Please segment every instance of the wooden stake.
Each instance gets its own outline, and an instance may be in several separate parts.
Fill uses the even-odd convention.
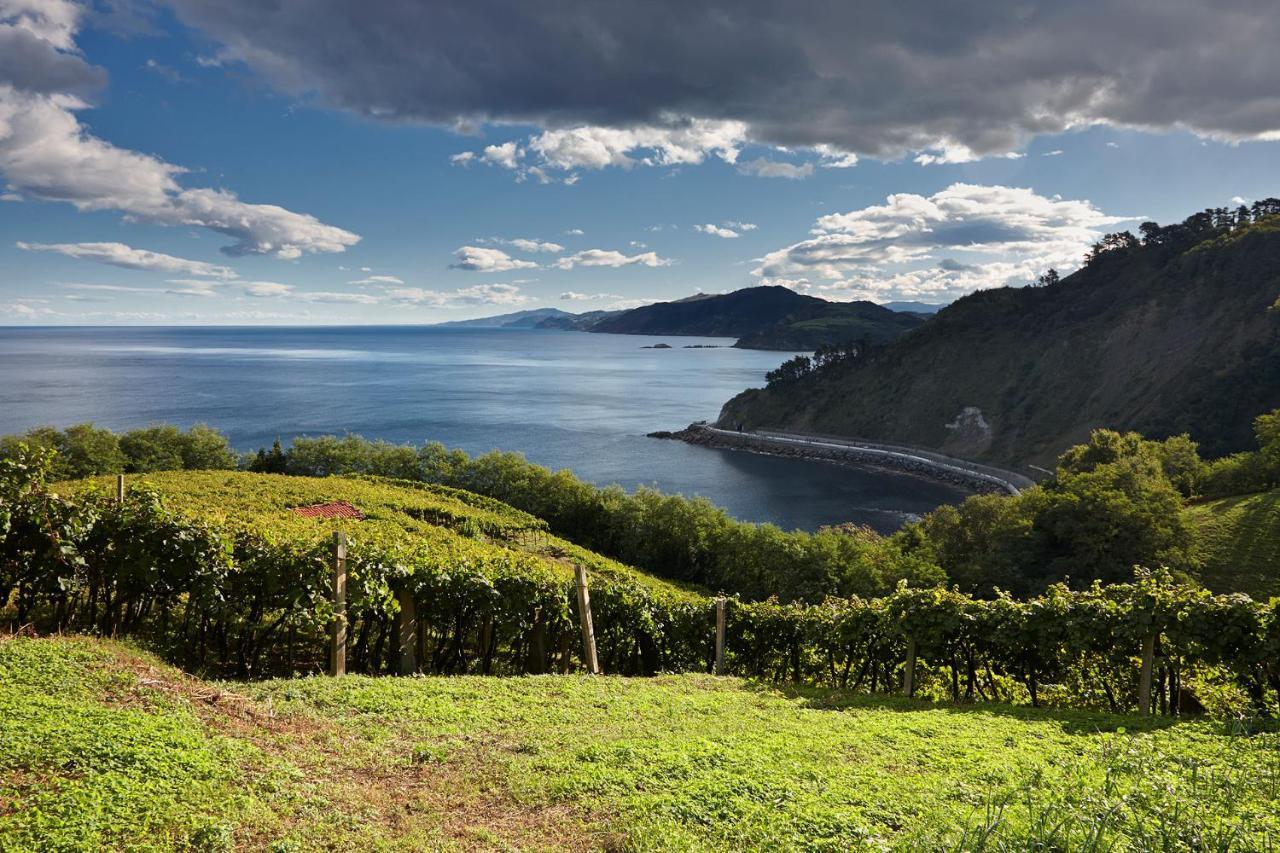
[[[1151,693],[1156,635],[1152,634],[1144,638],[1138,695],[1139,714],[1148,715],[1151,709]]]
[[[903,681],[903,687],[905,695],[909,697],[913,696],[914,690],[914,675],[916,663],[916,643],[913,637],[907,640],[906,662],[905,663]]]
[[[568,674],[570,667],[571,641],[571,634],[566,633],[560,635],[559,660],[559,671],[561,675]]]
[[[121,505],[124,503],[125,489],[125,478],[124,474],[117,474],[116,491],[117,503]]]
[[[726,625],[726,602],[724,598],[716,598],[715,605],[716,626],[715,631],[715,651],[714,674],[719,676],[724,674],[724,660]]]
[[[346,572],[347,542],[346,533],[336,531],[333,535],[333,579],[332,600],[334,616],[331,628],[330,675],[335,677],[345,675],[346,665],[347,624],[346,617]]]
[[[546,657],[545,638],[545,620],[542,613],[542,609],[538,607],[534,611],[533,625],[529,636],[529,646],[526,661],[526,671],[532,674],[543,674],[545,670]]]
[[[597,656],[591,612],[586,570],[579,564],[576,568],[576,578],[578,605],[584,648],[584,663],[588,673],[594,675],[601,674]]]
[[[398,665],[398,673],[402,676],[413,675],[417,670],[417,628],[416,601],[412,590],[406,586],[398,589],[396,594],[399,607],[397,618],[397,630],[399,646]]]

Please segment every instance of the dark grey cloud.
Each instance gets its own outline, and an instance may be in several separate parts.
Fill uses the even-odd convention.
[[[784,145],[821,145],[880,157],[934,148],[934,163],[1014,150],[1032,135],[1098,122],[1149,129],[1183,128],[1234,141],[1279,134],[1280,17],[1274,0],[985,0],[979,4],[934,0],[895,4],[804,0],[650,0],[551,0],[534,4],[517,0],[377,0],[356,4],[343,0],[167,0],[183,19],[219,43],[222,57],[245,62],[282,90],[376,118],[469,125],[487,121],[524,122],[544,127],[661,125],[692,117],[746,122],[752,139]]]
[[[87,94],[98,89],[106,83],[106,73],[100,68],[90,65],[79,55],[51,50],[48,42],[29,30],[12,27],[0,27],[0,80],[22,90],[44,94],[54,93]]]

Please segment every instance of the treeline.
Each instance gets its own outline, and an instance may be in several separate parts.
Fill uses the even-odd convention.
[[[770,387],[795,382],[814,372],[852,362],[869,354],[872,348],[870,342],[864,338],[860,340],[834,344],[824,344],[818,347],[812,356],[799,355],[788,360],[777,368],[766,373],[766,384]]]
[[[1139,703],[1139,663],[1149,654],[1156,712],[1275,713],[1280,701],[1280,599],[1266,606],[1242,596],[1215,596],[1160,573],[1140,572],[1133,582],[1073,590],[1059,583],[1031,600],[978,599],[941,587],[900,587],[881,597],[831,597],[813,605],[728,601],[725,656],[729,672],[763,679],[833,685],[866,692],[900,693],[910,658],[915,696],[964,702],[982,700],[1127,711]],[[99,491],[60,494],[47,488],[48,454],[37,449],[0,460],[0,589],[1,613],[36,631],[86,631],[138,637],[188,668],[249,678],[322,669],[327,629],[335,614],[328,598],[330,557],[323,526],[301,533],[233,524],[215,512],[206,521],[174,512],[146,485],[129,489],[122,503]],[[396,620],[403,593],[415,600],[420,665],[425,672],[499,674],[581,669],[572,583],[518,550],[457,536],[422,542],[357,533],[350,541],[346,615],[351,640],[350,667],[357,672],[388,674],[396,668]],[[657,595],[630,579],[593,574],[591,596],[600,653],[607,673],[640,675],[709,669],[713,658],[714,602],[698,595]]]
[[[990,596],[999,588],[1020,595],[1033,594],[1064,578],[1077,587],[1126,580],[1134,565],[1162,565],[1186,579],[1195,579],[1200,559],[1194,532],[1180,511],[1187,500],[1262,491],[1280,486],[1280,414],[1277,410],[1254,420],[1259,449],[1206,462],[1186,435],[1155,441],[1103,429],[1063,455],[1053,477],[1018,496],[975,495],[958,506],[944,506],[888,538],[848,525],[811,533],[737,521],[706,499],[667,495],[644,487],[630,494],[616,486],[598,488],[565,471],[551,471],[515,453],[493,452],[474,457],[434,442],[415,448],[351,436],[302,438],[239,458],[240,467],[252,471],[310,476],[366,474],[445,485],[491,497],[545,520],[555,534],[656,575],[755,600],[770,598],[816,602],[827,596],[873,596],[886,593],[903,580],[918,586],[950,581],[969,593]],[[62,432],[46,428],[0,441],[0,456],[10,455],[21,439],[56,449],[54,479],[157,468],[130,468],[119,459],[126,446],[170,447],[142,458],[172,467],[227,468],[236,462],[223,437],[205,426],[183,433],[172,427],[154,427],[119,437],[84,424]],[[150,437],[148,443],[126,441],[136,433]],[[187,444],[210,450],[183,455]]]
[[[118,434],[85,422],[62,430],[49,426],[35,428],[23,434],[0,437],[0,457],[10,458],[17,453],[19,444],[54,451],[52,475],[56,480],[74,479],[110,473],[142,473],[171,470],[219,470],[236,468],[243,462],[222,433],[206,425],[196,425],[185,431],[173,425],[155,425]]]
[[[1139,225],[1140,238],[1127,231],[1106,234],[1102,239],[1092,245],[1085,259],[1086,267],[1117,253],[1141,249],[1163,249],[1176,252],[1185,250],[1212,238],[1258,223],[1280,214],[1280,199],[1269,198],[1255,201],[1251,206],[1241,205],[1233,209],[1225,207],[1207,209],[1187,217],[1182,222],[1164,226],[1152,221],[1144,222]]]

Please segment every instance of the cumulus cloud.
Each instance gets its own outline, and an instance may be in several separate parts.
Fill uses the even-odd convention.
[[[118,242],[44,244],[19,241],[15,245],[22,250],[52,252],[74,258],[136,270],[155,271],[171,274],[186,274],[227,280],[237,278],[238,274],[230,267],[192,260],[152,251],[134,248]]]
[[[738,170],[741,174],[767,178],[779,178],[797,180],[808,178],[813,174],[814,168],[812,163],[795,164],[763,158],[759,158],[739,164]]]
[[[471,246],[462,246],[453,253],[458,260],[448,268],[479,272],[499,272],[520,269],[529,269],[538,267],[536,263],[511,257],[505,252],[499,249]]]
[[[67,202],[82,211],[116,210],[135,220],[163,225],[205,227],[231,237],[234,242],[223,250],[230,255],[261,254],[293,259],[306,252],[340,251],[360,240],[356,234],[275,205],[246,203],[226,189],[184,188],[178,181],[186,170],[154,156],[120,148],[90,134],[76,115],[89,107],[83,92],[106,79],[100,69],[89,67],[77,51],[74,39],[84,10],[68,0],[6,0],[0,4],[0,168],[12,193],[39,200]]]
[[[219,43],[218,61],[245,63],[278,89],[378,119],[474,128],[487,123],[530,123],[549,130],[593,127],[620,130],[663,124],[670,116],[743,124],[748,139],[792,148],[821,145],[850,154],[888,158],[934,149],[945,140],[983,156],[1019,150],[1029,137],[1100,123],[1143,129],[1182,128],[1224,140],[1270,138],[1280,133],[1280,109],[1273,93],[1280,74],[1280,19],[1271,0],[1238,0],[1226,6],[1194,0],[1006,0],[960,5],[942,0],[879,6],[870,14],[863,4],[656,0],[653,4],[575,0],[546,5],[503,0],[448,4],[447,14],[427,15],[411,0],[355,5],[339,0],[298,0],[285,4],[243,0],[167,0],[182,19]],[[573,144],[596,151],[572,159],[614,160],[617,147]]]
[[[742,232],[757,230],[758,226],[754,223],[740,221],[728,220],[722,223],[723,227],[732,229]]]
[[[475,242],[508,245],[525,252],[541,252],[556,253],[564,251],[564,246],[558,243],[527,238],[515,238],[511,239],[499,237],[480,238]]]
[[[393,285],[403,285],[405,282],[397,276],[387,275],[371,275],[365,278],[348,282],[348,284],[360,286]]]
[[[567,236],[582,236],[586,233],[582,229],[578,228],[572,228],[562,232]]]
[[[637,265],[651,267],[668,266],[674,262],[669,259],[661,258],[654,251],[629,256],[615,250],[589,249],[556,260],[553,265],[558,269],[567,270],[577,267],[620,267]]]
[[[1030,189],[957,183],[929,197],[904,192],[889,196],[885,204],[819,217],[809,238],[765,255],[752,272],[765,283],[796,284],[828,294],[854,298],[938,296],[953,298],[976,289],[1028,282],[1049,266],[1072,269],[1104,229],[1132,218],[1107,215],[1087,201],[1041,196]],[[955,260],[954,254],[962,254],[966,261]]]
[[[263,282],[249,282],[244,285],[244,293],[248,296],[258,298],[270,298],[287,296],[291,294],[294,289],[292,285],[265,281]]]
[[[519,305],[529,301],[529,297],[521,293],[520,289],[517,285],[505,283],[492,283],[472,286],[451,291],[444,291],[420,288],[391,288],[386,291],[387,300],[394,303],[433,307],[452,307],[482,305]]]
[[[573,291],[567,291],[559,294],[559,299],[563,301],[588,301],[608,299],[622,299],[625,298],[617,294],[605,293],[585,293]]]
[[[740,235],[738,232],[728,227],[722,227],[710,223],[694,225],[694,229],[699,232],[713,236],[729,239],[737,239]]]

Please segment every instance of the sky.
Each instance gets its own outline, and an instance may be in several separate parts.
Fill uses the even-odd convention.
[[[558,0],[530,3],[513,0],[280,0],[0,0],[0,325],[429,323],[541,307],[580,312],[771,284],[834,300],[949,302],[976,289],[1027,284],[1051,266],[1068,273],[1100,234],[1280,194],[1280,19],[1273,0],[990,0],[980,4],[749,0]]]

